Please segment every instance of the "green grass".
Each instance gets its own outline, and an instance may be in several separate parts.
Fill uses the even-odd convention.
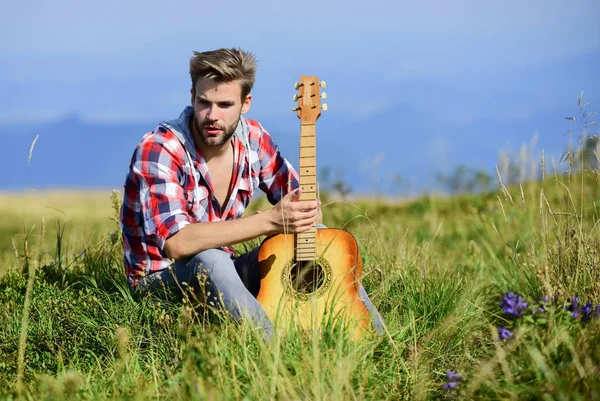
[[[237,325],[222,317],[210,315],[186,299],[182,301],[134,296],[129,292],[124,278],[120,245],[113,234],[116,230],[110,193],[2,196],[3,217],[0,234],[0,395],[6,399],[142,399],[415,400],[454,397],[465,399],[506,399],[591,400],[600,398],[600,319],[572,318],[568,309],[571,296],[578,295],[582,302],[600,303],[599,197],[600,187],[596,174],[551,177],[493,193],[446,198],[428,197],[403,203],[378,200],[324,201],[324,223],[330,227],[343,227],[356,235],[365,264],[363,284],[386,321],[390,333],[354,343],[343,330],[308,334],[292,327],[266,344],[245,325]],[[523,296],[532,306],[542,294],[557,295],[558,303],[547,306],[547,312],[512,320],[498,305],[504,293],[510,290]],[[458,371],[464,379],[455,390],[444,390],[446,370]],[[497,328],[501,324],[515,333],[512,339],[500,343]],[[263,199],[248,212],[267,208]]]

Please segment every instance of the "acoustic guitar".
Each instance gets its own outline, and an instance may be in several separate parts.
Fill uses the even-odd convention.
[[[280,234],[268,237],[261,244],[258,256],[261,277],[259,293],[257,299],[273,322],[295,322],[305,329],[323,330],[327,326],[333,327],[340,324],[346,326],[355,338],[361,336],[370,324],[369,313],[358,294],[360,280],[362,272],[362,260],[356,240],[349,232],[338,229],[318,229],[314,223],[310,230],[296,234]],[[298,106],[294,108],[300,120],[299,184],[302,190],[300,201],[317,200],[316,157],[316,122],[322,110],[327,110],[327,104],[321,104],[320,86],[325,88],[325,82],[319,83],[316,76],[302,76],[295,87],[299,92],[293,96]]]

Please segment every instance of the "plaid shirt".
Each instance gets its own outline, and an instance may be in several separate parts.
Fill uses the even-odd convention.
[[[173,262],[164,254],[164,245],[166,240],[187,225],[193,223],[236,219],[241,217],[250,201],[255,189],[260,188],[266,195],[271,204],[275,204],[291,189],[298,188],[298,175],[289,162],[280,155],[278,148],[264,128],[257,121],[241,118],[232,140],[235,160],[229,198],[225,206],[219,204],[212,191],[213,187],[204,157],[196,148],[190,132],[188,123],[194,109],[188,105],[177,120],[162,123],[151,132],[146,134],[134,152],[124,187],[124,198],[120,216],[124,248],[124,263],[129,282],[134,286],[138,284],[139,278],[165,269]],[[232,253],[231,248],[223,248]]]

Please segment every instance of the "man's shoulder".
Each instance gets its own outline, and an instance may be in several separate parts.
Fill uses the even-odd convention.
[[[259,144],[266,142],[271,142],[272,140],[271,136],[269,133],[261,123],[257,121],[252,119],[244,118],[244,120],[248,128],[248,137],[251,142],[255,141]]]
[[[142,138],[137,148],[147,150],[160,151],[163,149],[171,153],[178,153],[183,152],[183,146],[177,136],[170,130],[164,126],[158,125],[154,130],[147,132]]]
[[[258,135],[262,134],[265,130],[261,123],[255,120],[247,118],[244,118],[245,123],[247,124],[248,128],[250,134],[258,134]]]

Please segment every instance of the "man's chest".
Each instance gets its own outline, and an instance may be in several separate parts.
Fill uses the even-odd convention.
[[[231,193],[231,190],[234,184],[235,179],[234,174],[234,162],[233,151],[232,153],[220,158],[214,158],[206,163],[212,186],[213,194],[223,209],[225,206]]]

